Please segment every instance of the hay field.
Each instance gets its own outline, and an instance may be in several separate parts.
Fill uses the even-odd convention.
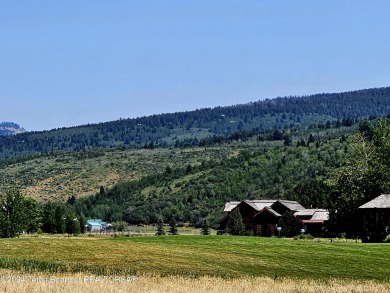
[[[0,292],[169,292],[334,292],[390,292],[388,259],[390,258],[390,248],[387,244],[331,243],[323,241],[304,241],[288,239],[249,237],[183,235],[158,237],[154,236],[124,237],[119,238],[75,237],[46,237],[10,239],[0,239],[0,285]],[[17,278],[23,276],[23,282],[16,282]],[[13,278],[13,282],[5,282]]]
[[[123,280],[107,279],[106,281],[101,277],[79,274],[68,275],[24,274],[2,270],[0,273],[0,291],[14,293],[53,292],[59,293],[66,292],[104,293],[131,292],[137,292],[141,293],[152,292],[168,292],[177,293],[186,292],[201,293],[240,292],[244,293],[249,292],[258,292],[265,293],[269,292],[280,293],[278,292],[333,293],[337,292],[346,293],[354,292],[357,293],[381,293],[390,291],[390,284],[371,281],[349,281],[333,279],[324,281],[318,280],[276,279],[265,277],[250,277],[230,279],[225,279],[218,277],[209,277],[189,278],[177,276],[162,277],[158,276],[149,276],[129,277]]]

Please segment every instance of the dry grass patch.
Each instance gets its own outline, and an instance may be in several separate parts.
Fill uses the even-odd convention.
[[[272,292],[276,293],[283,292],[333,293],[337,292],[374,293],[390,292],[390,284],[371,281],[344,281],[335,279],[326,281],[300,280],[284,278],[275,280],[268,277],[251,277],[232,279],[226,279],[215,277],[209,277],[189,278],[174,276],[167,277],[153,276],[118,276],[112,277],[85,275],[86,274],[59,274],[49,275],[40,273],[34,274],[25,274],[14,271],[6,270],[0,270],[0,291],[13,293],[52,292],[137,292],[143,293],[150,292],[170,292],[174,293],[185,292],[192,292],[196,293],[207,292],[211,293],[230,292]]]

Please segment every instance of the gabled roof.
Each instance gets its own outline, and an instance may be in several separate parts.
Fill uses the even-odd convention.
[[[87,225],[94,226],[103,226],[99,223],[95,222],[87,222]]]
[[[229,212],[237,206],[240,202],[238,201],[235,201],[231,202],[227,202],[225,205],[224,212]]]
[[[302,217],[307,216],[308,218],[308,216],[312,217],[316,212],[328,212],[324,209],[302,209],[304,210],[299,210],[294,213],[294,216]]]
[[[281,215],[270,207],[265,207],[265,208],[261,210],[257,215],[256,213],[256,216],[266,211],[270,213],[274,216],[277,217],[281,217]]]
[[[254,210],[259,211],[263,210],[266,207],[270,207],[277,202],[279,202],[290,210],[296,212],[294,211],[304,210],[305,208],[296,201],[268,199],[264,200],[247,200],[239,202],[237,201],[229,202],[225,204],[224,212],[229,212],[233,210],[236,206],[243,202],[244,202],[253,208]]]
[[[359,209],[365,209],[382,208],[390,208],[390,194],[382,194],[374,199],[359,207]]]
[[[276,200],[245,200],[245,204],[246,203],[252,207],[257,211],[260,211],[267,207],[272,207],[270,206],[276,202]]]
[[[89,224],[93,224],[91,223],[103,225],[107,224],[100,219],[88,219],[87,222]]]
[[[279,202],[289,209],[289,210],[294,211],[304,210],[305,208],[296,201],[282,200],[278,200],[278,202]]]
[[[316,210],[314,209],[307,209],[305,210],[300,210],[295,212],[294,215],[295,216],[302,217],[307,216],[305,217],[311,216],[309,217],[313,216]]]
[[[329,212],[325,210],[321,211],[316,211],[310,220],[315,221],[328,221],[329,219]]]

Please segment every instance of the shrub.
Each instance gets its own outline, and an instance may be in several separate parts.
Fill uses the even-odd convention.
[[[296,240],[312,240],[315,238],[310,234],[302,234],[304,235],[294,236],[293,239]]]

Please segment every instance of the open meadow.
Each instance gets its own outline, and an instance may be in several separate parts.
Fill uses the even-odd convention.
[[[342,242],[318,241],[249,237],[183,235],[158,237],[150,236],[128,237],[30,237],[11,239],[0,239],[1,291],[12,292],[126,292],[130,291],[141,292],[270,292],[385,292],[390,290],[388,259],[390,255],[390,247],[385,244],[363,244],[352,241]]]

